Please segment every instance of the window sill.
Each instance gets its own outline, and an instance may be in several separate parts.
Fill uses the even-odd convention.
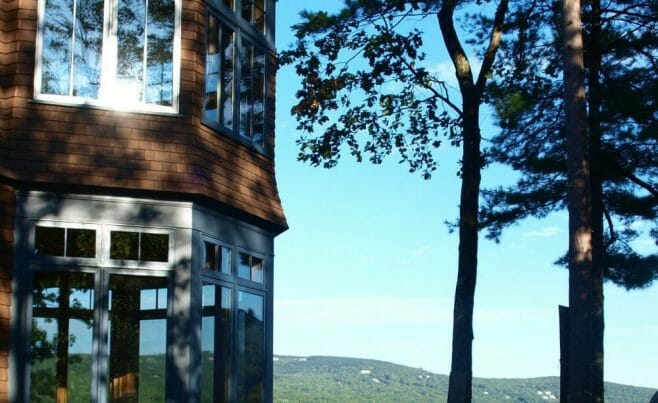
[[[255,144],[248,139],[242,136],[237,135],[232,131],[222,126],[218,123],[206,119],[202,119],[201,123],[219,134],[224,136],[252,150],[257,152],[262,155],[269,158],[273,158],[272,154],[268,152],[265,146],[259,146]]]
[[[114,112],[129,113],[164,116],[179,117],[184,116],[171,107],[164,107],[156,105],[114,105],[92,100],[85,100],[73,98],[47,97],[41,96],[30,99],[30,103],[86,109],[103,110]]]

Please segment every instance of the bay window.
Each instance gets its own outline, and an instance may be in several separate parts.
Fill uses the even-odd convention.
[[[178,14],[175,0],[45,0],[40,3],[39,34],[35,80],[35,97],[39,99],[62,102],[81,103],[115,107],[126,106],[158,111],[174,111],[176,105],[178,60],[175,56],[177,47]]]

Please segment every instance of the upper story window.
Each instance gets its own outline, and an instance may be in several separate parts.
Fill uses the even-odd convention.
[[[230,10],[235,13],[237,8],[241,9],[240,16],[246,21],[251,24],[261,33],[265,34],[267,26],[266,17],[268,14],[267,10],[268,2],[271,0],[222,0],[222,3]],[[239,2],[241,3],[239,6],[235,3]]]
[[[264,33],[266,24],[265,25],[266,18],[265,20],[266,15],[265,0],[242,0],[242,17],[256,27],[259,32]]]
[[[178,62],[177,58],[178,14],[175,0],[43,0],[40,4],[40,19],[35,81],[35,96],[40,99],[71,103],[89,104],[113,107],[169,112],[175,112],[178,89]]]
[[[207,124],[234,135],[241,140],[262,150],[264,146],[268,108],[266,100],[267,88],[267,76],[270,71],[267,60],[267,14],[266,9],[267,3],[263,0],[223,0],[223,5],[232,11],[217,13],[211,11],[207,18],[207,40],[205,82],[206,90],[206,98],[204,110],[204,119]]]

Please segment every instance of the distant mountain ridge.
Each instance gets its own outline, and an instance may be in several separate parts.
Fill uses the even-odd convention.
[[[337,357],[316,356],[302,357],[277,355],[274,359],[274,401],[278,403],[335,402],[375,402],[379,403],[394,402],[445,402],[447,397],[448,377],[419,369],[377,360]],[[494,379],[474,378],[473,383],[473,402],[559,402],[559,377],[543,377],[526,379]],[[605,401],[612,403],[648,403],[655,392],[651,389],[611,383],[605,383]]]

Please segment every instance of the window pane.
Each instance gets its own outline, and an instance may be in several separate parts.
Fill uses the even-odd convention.
[[[30,349],[31,366],[30,401],[42,401],[46,402],[65,401],[78,402],[91,401],[91,381],[92,323],[94,304],[94,275],[86,273],[47,272],[36,272],[33,279],[32,320],[32,331]]]
[[[234,10],[234,4],[233,0],[223,0],[223,2],[226,6],[232,10]]]
[[[103,14],[104,4],[102,0],[77,0],[75,27],[73,71],[73,95],[93,99],[97,98],[100,86],[101,68],[101,56],[103,25]]]
[[[73,14],[74,6],[73,0],[47,0],[45,6],[42,52],[41,62],[42,66],[42,75],[41,92],[45,94],[64,95],[69,95],[70,87],[72,49],[73,23],[74,18]]]
[[[221,60],[222,66],[221,76],[222,80],[221,89],[221,123],[228,128],[233,129],[233,108],[234,66],[234,31],[227,27],[222,27],[221,34],[221,52],[222,56]]]
[[[254,20],[253,22],[256,26],[259,32],[264,33],[265,31],[265,0],[256,0],[254,6]]]
[[[231,301],[231,290],[225,287],[204,283],[202,292],[203,296],[202,312],[202,358],[201,369],[202,373],[201,384],[201,402],[211,402],[228,401],[229,383],[230,341],[230,331],[231,317],[230,313]]]
[[[147,85],[145,102],[151,104],[165,105],[169,106],[173,104],[173,55],[174,33],[174,17],[175,13],[174,0],[148,0],[147,47]]]
[[[266,56],[264,52],[254,46],[253,71],[252,69],[253,79],[253,91],[251,107],[252,129],[252,140],[254,144],[262,146],[264,138],[265,110],[265,60]]]
[[[91,258],[95,257],[96,250],[96,231],[92,230],[78,229],[67,229],[66,255],[70,257],[80,257]]]
[[[138,260],[139,256],[138,252],[139,248],[139,233],[135,232],[113,231],[111,233],[110,248],[110,259],[133,260]]]
[[[145,0],[118,0],[118,12],[117,35],[118,45],[117,78],[115,90],[125,102],[137,102],[143,100],[144,55],[146,24],[146,7]]]
[[[230,248],[220,247],[221,251],[221,254],[220,269],[222,273],[229,274],[231,273],[231,252]]]
[[[141,233],[141,261],[168,262],[169,246],[169,234],[157,234]]]
[[[214,271],[217,267],[217,253],[218,245],[208,241],[204,241],[205,253],[205,258],[204,267],[205,269]]]
[[[111,297],[109,335],[109,402],[158,402],[165,401],[165,377],[167,321],[167,306],[153,309],[154,291],[159,293],[168,287],[166,278],[118,275],[110,275],[109,290]]]
[[[217,18],[211,15],[208,16],[207,41],[206,64],[205,78],[206,96],[204,116],[207,120],[218,121],[217,109],[218,99],[218,87],[220,60],[219,29]]]
[[[253,0],[242,0],[242,16],[246,21],[251,22],[253,21],[253,14],[252,10],[253,8],[252,6]]]
[[[264,273],[263,266],[263,260],[259,258],[255,257],[252,257],[251,266],[251,280],[255,282],[262,283],[263,283],[263,277]]]
[[[56,228],[36,226],[35,229],[35,254],[39,255],[54,256],[64,256],[64,250],[65,228]]]
[[[237,382],[238,402],[262,402],[263,395],[264,359],[263,355],[264,343],[263,297],[243,291],[238,291],[238,322],[237,335],[238,343]]]
[[[251,279],[251,256],[245,253],[239,253],[238,276],[238,277],[249,280]]]
[[[240,86],[240,109],[239,134],[250,139],[251,136],[251,105],[253,101],[252,59],[253,51],[253,45],[243,38],[241,47],[240,48],[240,63],[241,67]]]

